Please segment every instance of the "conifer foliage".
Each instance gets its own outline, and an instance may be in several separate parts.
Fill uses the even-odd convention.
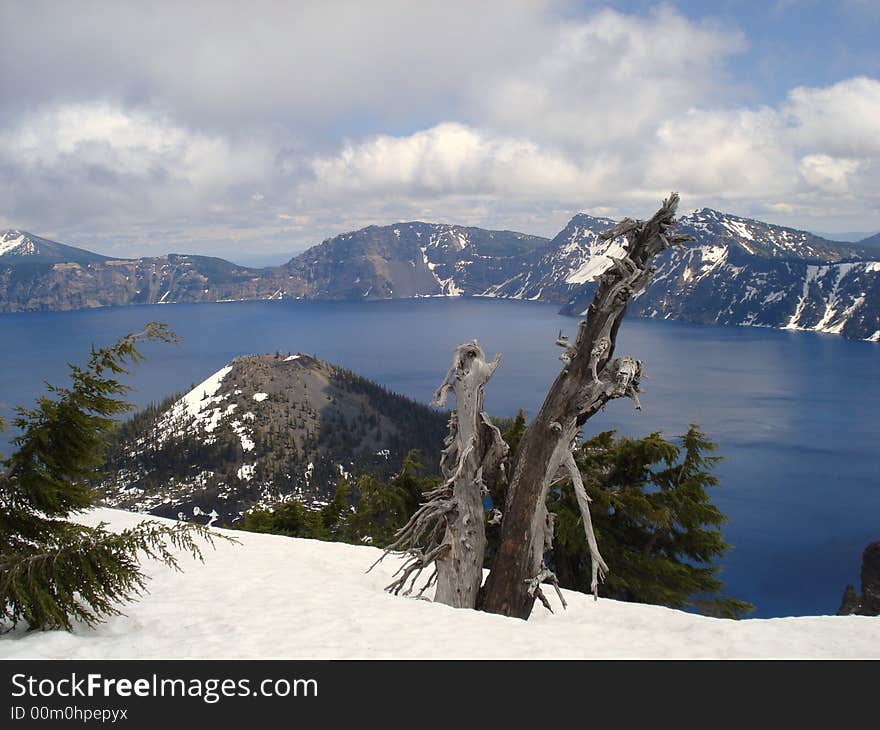
[[[417,450],[411,450],[404,459],[400,471],[389,480],[384,481],[372,474],[362,474],[351,488],[344,480],[338,485],[333,499],[319,510],[311,510],[296,499],[289,499],[273,507],[256,509],[246,512],[239,526],[242,530],[314,539],[385,547],[393,542],[396,534],[419,507],[424,494],[437,486],[440,480],[428,474]]]
[[[727,518],[712,502],[707,490],[720,482],[712,472],[720,457],[711,454],[717,447],[693,423],[678,444],[665,440],[659,432],[637,439],[617,437],[613,431],[601,433],[582,444],[574,454],[590,499],[594,528],[605,558],[612,567],[599,594],[620,600],[663,605],[678,609],[691,608],[710,615],[737,618],[753,609],[750,603],[724,596],[718,561],[730,547],[723,539],[720,528]],[[547,506],[556,516],[556,539],[550,559],[562,585],[586,591],[590,587],[591,559],[585,543],[577,502],[569,479],[551,488]]]
[[[194,524],[166,525],[153,520],[114,534],[103,523],[93,527],[70,522],[68,518],[95,505],[97,496],[88,483],[101,461],[108,436],[114,427],[113,417],[131,408],[122,397],[131,389],[117,378],[128,373],[127,367],[144,359],[137,346],[146,341],[175,342],[177,337],[162,323],[149,323],[143,332],[124,336],[110,346],[92,350],[85,366],[69,364],[69,384],[64,387],[47,384],[47,394],[38,398],[34,408],[16,407],[14,424],[21,432],[13,439],[14,453],[0,462],[0,624],[8,628],[24,623],[29,629],[72,629],[76,620],[91,625],[120,612],[119,604],[133,599],[146,589],[146,577],[140,569],[140,559],[146,556],[179,570],[177,550],[201,560],[200,538],[211,542],[220,536]]]

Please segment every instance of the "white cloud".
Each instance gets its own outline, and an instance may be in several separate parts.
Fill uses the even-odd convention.
[[[755,191],[760,191],[763,196],[777,196],[789,191],[797,180],[791,169],[792,158],[789,148],[779,145],[785,130],[775,109],[690,110],[680,116],[666,120],[656,129],[656,141],[647,154],[643,181],[647,188],[657,190],[672,187],[681,188],[683,194],[704,197],[710,196],[737,199],[755,197]]]
[[[876,205],[880,164],[876,141],[880,138],[880,108],[871,107],[876,80],[862,79],[825,88],[797,89],[777,107],[703,109],[691,108],[654,120],[653,126],[602,148],[561,151],[525,138],[513,138],[493,130],[448,123],[401,137],[383,135],[345,144],[338,154],[313,160],[314,179],[298,190],[308,200],[386,198],[412,202],[449,198],[447,205],[456,206],[461,196],[481,197],[489,208],[522,217],[529,203],[540,210],[558,204],[606,210],[611,215],[626,212],[626,205],[650,205],[671,189],[677,189],[694,205],[710,204],[757,216],[769,212],[774,219],[794,223],[820,214],[851,213]],[[840,108],[860,111],[858,119],[833,110]]]
[[[860,169],[860,160],[835,158],[825,154],[810,154],[801,159],[799,169],[801,174],[808,184],[822,191],[833,193],[848,192],[853,175]]]
[[[528,54],[512,73],[507,69],[489,84],[478,101],[485,119],[494,126],[528,132],[533,138],[567,143],[577,150],[592,150],[618,144],[628,147],[638,143],[640,135],[649,134],[659,121],[712,97],[719,90],[730,91],[727,83],[719,87],[721,65],[726,57],[745,48],[745,39],[736,30],[695,23],[668,7],[662,6],[647,16],[628,15],[605,9],[584,22],[559,24],[550,45],[534,54]]]
[[[858,78],[819,88],[795,88],[779,106],[754,109],[705,109],[689,111],[660,125],[645,179],[646,188],[660,189],[678,185],[683,193],[719,201],[735,201],[757,214],[764,209],[778,213],[784,210],[788,223],[806,225],[807,219],[840,211],[876,211],[880,181],[880,80]]]
[[[514,195],[533,194],[558,197],[585,183],[587,176],[583,170],[561,155],[545,150],[528,140],[494,136],[457,123],[445,123],[402,137],[379,135],[357,143],[348,141],[336,156],[317,158],[310,163],[315,180],[303,185],[303,192],[316,195],[347,193],[379,197],[389,193],[416,196]]]
[[[311,3],[180,7],[173,23],[138,4],[101,5],[101,14],[38,3],[17,22],[18,32],[0,46],[0,96],[17,100],[0,111],[0,221],[87,245],[89,233],[158,249],[195,247],[225,255],[244,246],[293,250],[358,225],[416,218],[520,229],[552,235],[580,208],[615,215],[645,213],[671,189],[679,189],[687,207],[707,204],[803,227],[823,215],[822,229],[880,227],[880,80],[862,76],[821,87],[797,87],[775,104],[752,105],[729,76],[728,59],[748,46],[737,29],[695,21],[666,6],[643,15],[607,11],[566,15],[564,3],[412,4],[388,0],[381,5]],[[40,27],[41,44],[22,43]]]
[[[413,3],[406,0],[334,0],[300,0],[296,2],[200,0],[160,5],[133,1],[60,3],[49,0],[31,0],[16,13],[9,3],[0,4],[0,27],[16,29],[0,45],[0,84],[4,100],[16,99],[16,106],[84,102],[107,99],[171,110],[184,124],[215,128],[271,122],[284,129],[307,128],[317,135],[326,124],[345,130],[348,125],[392,123],[453,106],[475,74],[513,62],[530,43],[545,43],[548,24],[547,2],[531,0],[445,0],[441,3]]]
[[[821,88],[796,88],[791,91],[782,111],[789,119],[795,133],[794,140],[801,145],[826,151],[830,154],[849,155],[880,155],[880,80],[864,77],[858,77]]]
[[[257,180],[271,162],[271,152],[247,139],[236,142],[225,136],[189,130],[165,117],[136,111],[132,112],[104,104],[89,105],[77,104],[61,106],[26,117],[17,128],[0,133],[0,150],[12,157],[23,167],[57,169],[67,163],[103,168],[116,175],[140,178],[154,177],[161,170],[164,180],[184,182],[195,187],[222,186],[224,180]]]
[[[164,117],[102,104],[88,105],[65,105],[24,116],[17,127],[0,132],[0,164],[15,172],[0,179],[0,195],[9,211],[28,221],[41,216],[42,226],[68,226],[99,222],[123,227],[134,221],[165,225],[176,218],[221,211],[250,197],[238,188],[257,186],[273,170],[275,151],[257,141],[190,130]]]

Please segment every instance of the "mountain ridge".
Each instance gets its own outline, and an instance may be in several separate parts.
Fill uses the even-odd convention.
[[[867,247],[876,247],[880,246],[880,232],[877,233],[860,240],[858,243],[860,246]]]
[[[173,253],[160,257],[24,265],[0,255],[0,311],[50,310],[143,303],[197,302],[271,299],[368,300],[394,298],[476,296],[546,301],[560,305],[563,314],[580,314],[589,302],[599,277],[624,250],[621,241],[602,242],[597,235],[615,225],[613,219],[579,213],[552,239],[511,231],[413,221],[371,226],[330,237],[279,266],[258,268],[237,265],[220,258]],[[658,256],[655,279],[631,307],[632,314],[707,323],[815,330],[863,340],[880,341],[880,256],[862,244],[832,241],[808,232],[704,208],[680,216],[678,231],[692,235],[696,241]]]
[[[15,229],[0,230],[0,263],[84,263],[105,261],[111,258],[88,250],[60,243],[34,235],[26,231]]]

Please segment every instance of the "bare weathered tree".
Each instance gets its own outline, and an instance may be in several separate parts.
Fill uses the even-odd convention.
[[[589,515],[589,500],[570,449],[579,439],[579,428],[611,399],[629,396],[640,409],[638,394],[642,363],[631,357],[613,358],[618,330],[629,300],[643,291],[655,272],[648,264],[659,251],[691,239],[670,233],[679,199],[673,192],[649,221],[626,219],[600,237],[607,240],[625,236],[625,255],[612,259],[614,265],[602,275],[593,301],[573,343],[560,335],[556,343],[565,348],[562,367],[541,408],[520,441],[507,491],[498,553],[480,599],[481,607],[488,612],[527,619],[537,598],[550,608],[539,586],[547,580],[555,585],[555,577],[544,562],[544,554],[552,546],[553,522],[545,504],[549,486],[559,478],[570,477],[574,484],[592,560],[594,594],[607,566],[601,558]]]
[[[499,365],[500,355],[488,363],[479,344],[475,340],[456,347],[451,368],[434,396],[434,405],[444,406],[450,389],[456,397],[456,410],[451,414],[448,434],[440,465],[445,483],[425,495],[426,500],[402,529],[382,557],[391,552],[405,552],[407,558],[395,575],[395,580],[387,589],[393,593],[411,593],[421,573],[433,565],[433,572],[419,590],[419,595],[436,582],[435,601],[455,607],[474,608],[480,590],[486,542],[484,500],[487,490],[486,485],[497,479],[508,450],[498,430],[483,411],[483,387]]]

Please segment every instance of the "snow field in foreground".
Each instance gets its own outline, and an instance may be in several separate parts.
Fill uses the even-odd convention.
[[[552,590],[547,592],[556,612],[553,616],[538,604],[528,622],[467,610],[457,610],[427,601],[388,595],[383,589],[400,562],[391,556],[369,573],[365,572],[381,552],[374,548],[230,531],[242,544],[217,543],[216,551],[206,547],[204,565],[183,556],[181,574],[154,562],[145,563],[150,593],[123,608],[127,615],[113,618],[93,629],[81,625],[73,633],[13,631],[0,637],[0,658],[585,658],[880,657],[880,618],[860,616],[730,620],[708,618],[661,607],[620,602],[564,591],[569,607],[564,612]],[[105,521],[118,530],[135,524],[145,516],[112,509],[96,509],[80,518],[89,524]]]

